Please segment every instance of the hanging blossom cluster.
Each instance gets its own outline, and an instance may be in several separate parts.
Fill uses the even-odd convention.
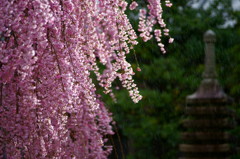
[[[105,107],[96,91],[96,87],[89,73],[94,72],[100,85],[104,88],[104,92],[114,96],[112,90],[112,83],[117,78],[122,82],[122,86],[126,88],[134,102],[138,102],[142,98],[133,79],[134,71],[126,60],[126,56],[137,42],[137,36],[130,23],[125,11],[127,7],[125,0],[27,0],[9,1],[0,2],[0,157],[10,159],[25,158],[48,159],[105,159],[111,151],[111,146],[107,146],[107,135],[113,134],[111,126],[112,121],[111,115]],[[148,0],[149,17],[145,18],[147,13],[143,10],[140,11],[140,35],[146,42],[151,36],[152,28],[157,22],[165,29],[165,24],[160,16],[162,12],[160,0]],[[161,42],[161,32],[155,30],[157,39]],[[136,2],[130,5],[130,9],[134,9],[138,6]],[[100,68],[99,64],[105,66],[103,72]],[[170,5],[170,2],[165,4]]]
[[[163,11],[162,7],[161,0],[148,0],[149,4],[148,3],[147,7],[149,10],[148,15],[146,9],[140,9],[139,18],[139,27],[138,31],[142,32],[141,33],[140,36],[145,42],[151,39],[153,36],[154,35],[162,52],[162,53],[166,53],[166,51],[164,45],[161,41],[162,35],[162,30],[164,35],[165,36],[169,37],[169,43],[171,43],[175,40],[169,36],[169,29],[166,28],[166,24],[162,16]],[[165,4],[167,7],[171,7],[173,5],[172,4],[169,0],[165,0]],[[153,29],[154,24],[155,25],[157,24],[159,25],[161,29]],[[135,8],[135,6],[137,6],[135,1],[133,1],[131,5],[132,7],[130,8]]]

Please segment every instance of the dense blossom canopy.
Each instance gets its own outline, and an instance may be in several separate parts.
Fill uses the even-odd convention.
[[[20,158],[34,159],[39,158],[48,158],[97,159],[106,158],[112,148],[106,145],[106,135],[113,134],[111,127],[112,118],[101,101],[89,73],[94,72],[101,87],[105,88],[104,92],[114,96],[111,89],[113,81],[117,78],[121,81],[123,86],[128,90],[133,101],[137,102],[142,98],[132,78],[134,71],[126,60],[126,56],[137,43],[137,36],[130,23],[125,13],[128,3],[124,0],[1,0],[0,7],[0,99],[0,152],[1,158],[15,159]],[[163,53],[167,52],[161,42],[162,30],[164,35],[168,36],[168,30],[162,18],[162,10],[160,0],[148,0],[148,8],[140,10],[139,33],[145,42],[155,36]],[[131,10],[136,9],[137,4],[134,0],[130,5]],[[152,29],[158,23],[162,29]],[[172,3],[166,0],[165,4],[170,7]],[[103,71],[99,68],[100,64],[106,67]],[[174,41],[170,37],[169,42]]]

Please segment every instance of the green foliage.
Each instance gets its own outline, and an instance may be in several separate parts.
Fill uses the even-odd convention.
[[[206,11],[202,8],[194,9],[190,7],[192,0],[173,0],[173,8],[167,9],[164,15],[168,20],[167,24],[170,26],[171,35],[176,39],[173,45],[166,45],[168,54],[162,55],[154,40],[145,43],[141,42],[135,49],[137,58],[142,71],[138,73],[136,70],[135,80],[140,88],[140,91],[143,96],[143,100],[136,104],[131,101],[126,91],[121,89],[116,91],[117,103],[107,100],[114,118],[123,136],[127,137],[129,141],[128,147],[131,149],[126,156],[127,159],[173,159],[177,158],[178,153],[179,133],[179,122],[182,118],[182,110],[185,105],[185,100],[186,96],[193,93],[199,85],[204,67],[204,50],[203,35],[206,30],[210,29],[214,30],[217,36],[216,50],[217,66],[220,81],[226,93],[233,97],[237,106],[240,105],[240,38],[240,13],[231,9],[230,0],[217,0]],[[226,19],[237,19],[237,24],[232,28],[222,28]],[[136,60],[132,53],[127,59],[133,64],[134,70],[137,67]],[[137,22],[132,19],[132,23],[136,29]]]

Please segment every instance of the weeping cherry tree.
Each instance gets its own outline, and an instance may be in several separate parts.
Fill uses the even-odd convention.
[[[6,159],[105,159],[111,151],[111,146],[106,144],[107,140],[106,136],[113,133],[111,126],[112,120],[111,115],[105,107],[100,97],[96,92],[96,87],[90,75],[91,71],[95,74],[99,86],[104,87],[104,92],[114,98],[112,83],[117,77],[121,82],[123,87],[127,89],[132,100],[136,103],[142,98],[132,77],[134,72],[131,66],[126,60],[126,56],[137,44],[138,36],[133,29],[125,12],[129,8],[131,10],[139,8],[137,2],[133,1],[129,6],[125,0],[1,0],[0,7],[0,157]],[[173,42],[162,16],[162,5],[160,0],[147,0],[147,8],[139,10],[139,36],[145,41],[149,41],[154,35],[162,52],[166,52],[161,40],[162,34],[169,38],[169,43]],[[166,0],[162,3],[170,8],[172,4],[169,0]],[[161,29],[153,29],[156,24]],[[104,65],[104,70],[100,70],[100,66]]]

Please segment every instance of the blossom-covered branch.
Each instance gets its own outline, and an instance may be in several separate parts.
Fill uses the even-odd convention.
[[[106,135],[113,134],[111,126],[111,115],[107,110],[96,92],[96,88],[89,73],[94,72],[100,85],[104,88],[104,92],[114,96],[111,88],[114,80],[118,77],[128,91],[133,101],[137,103],[142,98],[132,77],[134,72],[131,66],[126,60],[126,56],[137,42],[137,36],[130,23],[125,11],[127,7],[127,2],[123,0],[20,0],[16,1],[1,1],[0,6],[0,91],[0,154],[6,158],[64,158],[81,159],[106,158],[111,151],[111,146],[106,145]],[[140,20],[139,27],[140,35],[146,42],[151,36],[152,28],[158,21],[167,35],[166,26],[161,16],[162,11],[160,0],[148,0],[149,17],[144,10],[140,10]],[[156,41],[160,42],[161,36],[160,31],[155,30]],[[137,3],[132,3],[129,8],[136,9]],[[104,70],[100,72],[99,63],[105,66]],[[166,5],[170,6],[170,2],[166,1]]]

